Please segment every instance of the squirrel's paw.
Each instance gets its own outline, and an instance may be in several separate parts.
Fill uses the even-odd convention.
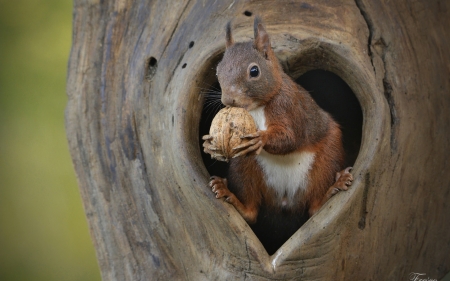
[[[227,180],[226,178],[222,178],[215,176],[211,176],[210,179],[209,185],[214,193],[216,194],[216,198],[224,198],[222,197],[228,198],[232,194],[227,187]]]
[[[348,187],[352,184],[353,180],[353,177],[351,173],[352,167],[347,167],[346,169],[336,174],[336,181],[335,186],[340,190],[348,190]]]
[[[336,194],[340,191],[345,191],[349,189],[347,188],[351,185],[353,181],[353,177],[351,173],[352,167],[348,167],[344,170],[336,173],[336,182],[329,189],[326,195],[327,198],[329,198]]]
[[[253,134],[249,134],[241,137],[243,139],[251,139],[233,148],[233,150],[238,152],[232,157],[234,158],[247,154],[254,153],[255,155],[259,155],[265,144],[263,140],[262,132],[260,131],[257,132]]]
[[[201,138],[205,141],[204,142],[202,146],[204,147],[204,152],[211,155],[211,158],[214,158],[221,161],[225,161],[227,160],[222,154],[218,153],[219,149],[211,144],[211,139],[212,141],[213,137],[209,135],[205,135]]]

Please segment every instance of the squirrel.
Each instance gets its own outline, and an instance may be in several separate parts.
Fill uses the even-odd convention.
[[[254,18],[254,41],[234,43],[231,30],[231,21],[226,26],[226,48],[223,58],[217,67],[217,75],[222,91],[221,102],[227,106],[244,108],[253,116],[258,128],[258,132],[240,137],[245,141],[232,149],[237,152],[230,161],[228,179],[212,176],[209,185],[218,198],[225,198],[225,201],[233,205],[247,223],[254,224],[262,207],[273,212],[282,211],[300,215],[307,210],[310,216],[316,213],[330,197],[342,190],[347,190],[353,180],[350,167],[344,169],[344,152],[340,127],[331,116],[317,105],[308,92],[292,80],[283,70],[271,46],[269,37],[259,17]],[[217,149],[211,143],[212,137],[205,134],[203,146],[205,152],[210,154],[217,153]],[[234,187],[235,193],[229,191],[228,184]]]

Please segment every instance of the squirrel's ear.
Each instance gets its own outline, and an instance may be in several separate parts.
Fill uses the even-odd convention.
[[[254,22],[254,37],[255,37],[254,41],[254,45],[256,49],[260,52],[267,58],[268,56],[268,52],[270,52],[271,48],[270,40],[268,34],[265,29],[261,22],[261,18],[258,16],[256,16]]]
[[[232,37],[231,28],[231,21],[229,21],[226,26],[226,46],[227,48],[234,44],[234,41]]]

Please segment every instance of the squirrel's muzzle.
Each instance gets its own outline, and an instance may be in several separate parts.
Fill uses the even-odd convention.
[[[222,92],[221,102],[225,105],[228,106],[236,106],[235,104],[236,102],[234,98],[230,96],[225,94]]]

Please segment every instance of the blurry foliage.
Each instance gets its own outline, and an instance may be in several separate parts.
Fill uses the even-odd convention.
[[[63,0],[0,0],[0,280],[100,280],[99,271],[82,206],[70,157],[64,129],[64,109],[67,101],[65,89],[67,62],[71,44],[72,2]]]

